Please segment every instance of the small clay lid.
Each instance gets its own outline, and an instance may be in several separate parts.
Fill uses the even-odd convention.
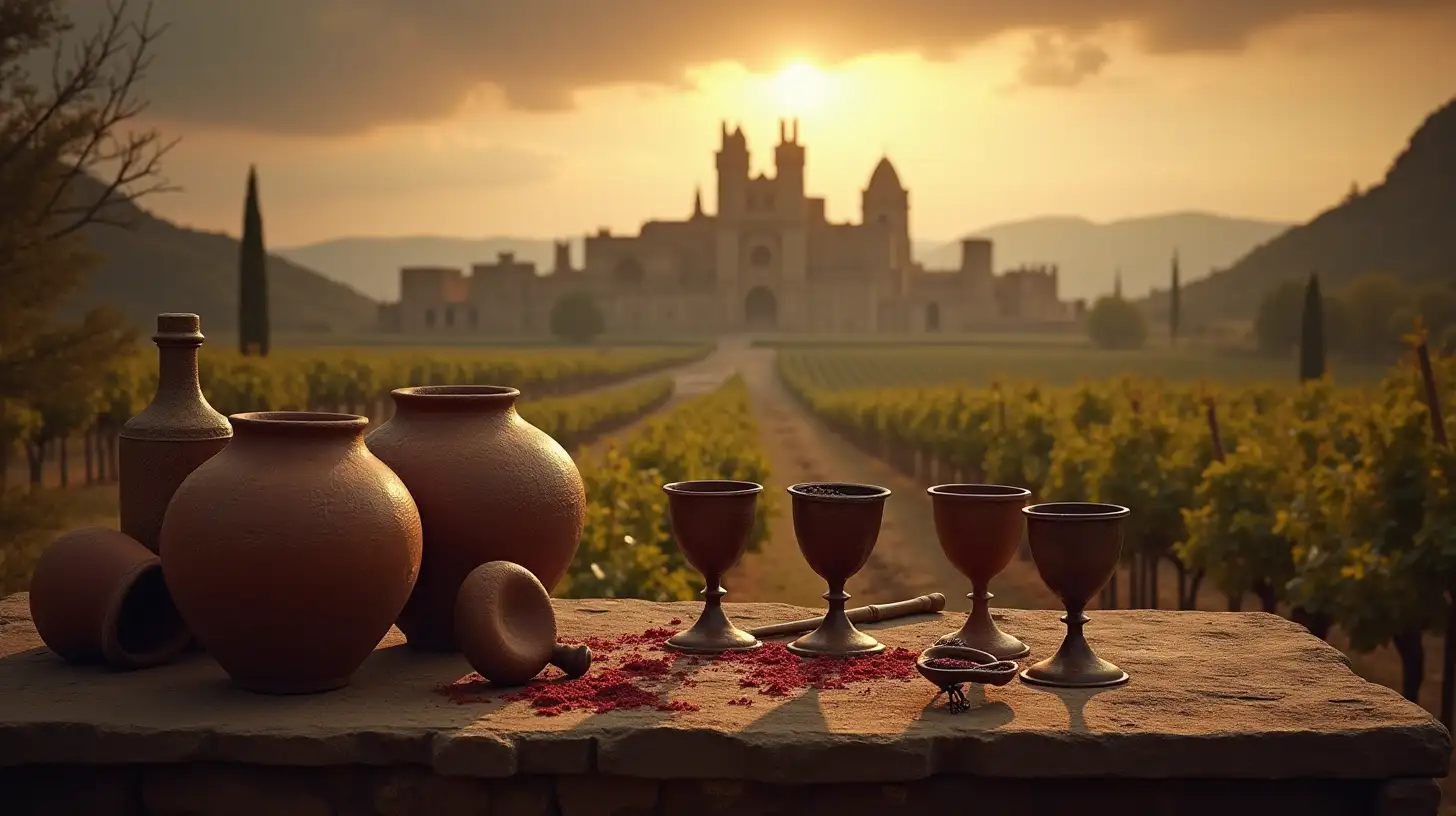
[[[550,663],[556,643],[556,620],[548,591],[528,569],[512,562],[494,561],[479,566],[466,577],[457,596],[455,607],[455,631],[457,644],[475,671],[493,684],[502,686],[519,685],[529,682]]]
[[[162,313],[157,316],[156,324],[157,330],[153,338],[154,342],[189,342],[200,343],[204,338],[200,330],[200,316],[192,313]]]

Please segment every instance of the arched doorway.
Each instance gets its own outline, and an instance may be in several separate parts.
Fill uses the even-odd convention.
[[[925,315],[925,328],[927,332],[936,332],[940,331],[941,317],[938,303],[931,303],[927,305]]]
[[[745,324],[750,329],[770,329],[775,327],[777,322],[777,304],[775,296],[766,286],[756,286],[747,293],[744,304]]]

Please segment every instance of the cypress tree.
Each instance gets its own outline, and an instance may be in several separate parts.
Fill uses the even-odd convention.
[[[1323,313],[1323,301],[1317,276],[1312,272],[1306,287],[1301,319],[1301,336],[1299,362],[1299,377],[1301,381],[1313,380],[1323,377],[1326,371],[1326,358],[1325,331]]]
[[[1179,331],[1181,303],[1179,259],[1177,251],[1175,250],[1172,261],[1169,303],[1169,325],[1170,341],[1176,345]]]
[[[267,260],[264,242],[262,218],[258,198],[256,167],[249,166],[242,237],[240,245],[239,278],[239,318],[238,323],[240,352],[245,355],[253,353],[266,357],[269,350],[269,321],[266,264]]]

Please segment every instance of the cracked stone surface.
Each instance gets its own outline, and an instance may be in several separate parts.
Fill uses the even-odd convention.
[[[27,597],[18,593],[0,601],[0,765],[201,762],[312,766],[353,764],[426,766],[447,777],[599,773],[630,777],[810,783],[910,781],[946,773],[1011,778],[1116,777],[1131,779],[1364,779],[1441,777],[1447,774],[1451,737],[1425,710],[1354,674],[1340,653],[1287,620],[1261,613],[1095,611],[1086,631],[1094,649],[1132,674],[1127,686],[1097,691],[1052,690],[1014,682],[1002,688],[968,687],[973,710],[954,716],[924,679],[882,681],[771,698],[739,687],[737,674],[692,666],[694,685],[669,688],[669,698],[696,704],[698,711],[578,711],[542,718],[526,702],[455,702],[434,690],[469,673],[463,657],[412,653],[393,629],[344,691],[301,697],[264,697],[236,690],[206,654],[191,654],[175,665],[127,674],[66,665],[42,647],[29,619]],[[615,636],[694,619],[697,603],[656,604],[629,600],[555,601],[562,637]],[[964,609],[864,627],[888,645],[918,651],[960,624]],[[1034,661],[1054,650],[1064,630],[1053,610],[997,611],[1001,627],[1029,643]],[[813,616],[816,610],[777,604],[728,604],[729,614],[743,627]],[[748,694],[751,706],[726,704]]]

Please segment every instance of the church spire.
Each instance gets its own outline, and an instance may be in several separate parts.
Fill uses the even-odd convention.
[[[700,218],[704,216],[702,202],[701,185],[698,185],[695,191],[693,218]]]

